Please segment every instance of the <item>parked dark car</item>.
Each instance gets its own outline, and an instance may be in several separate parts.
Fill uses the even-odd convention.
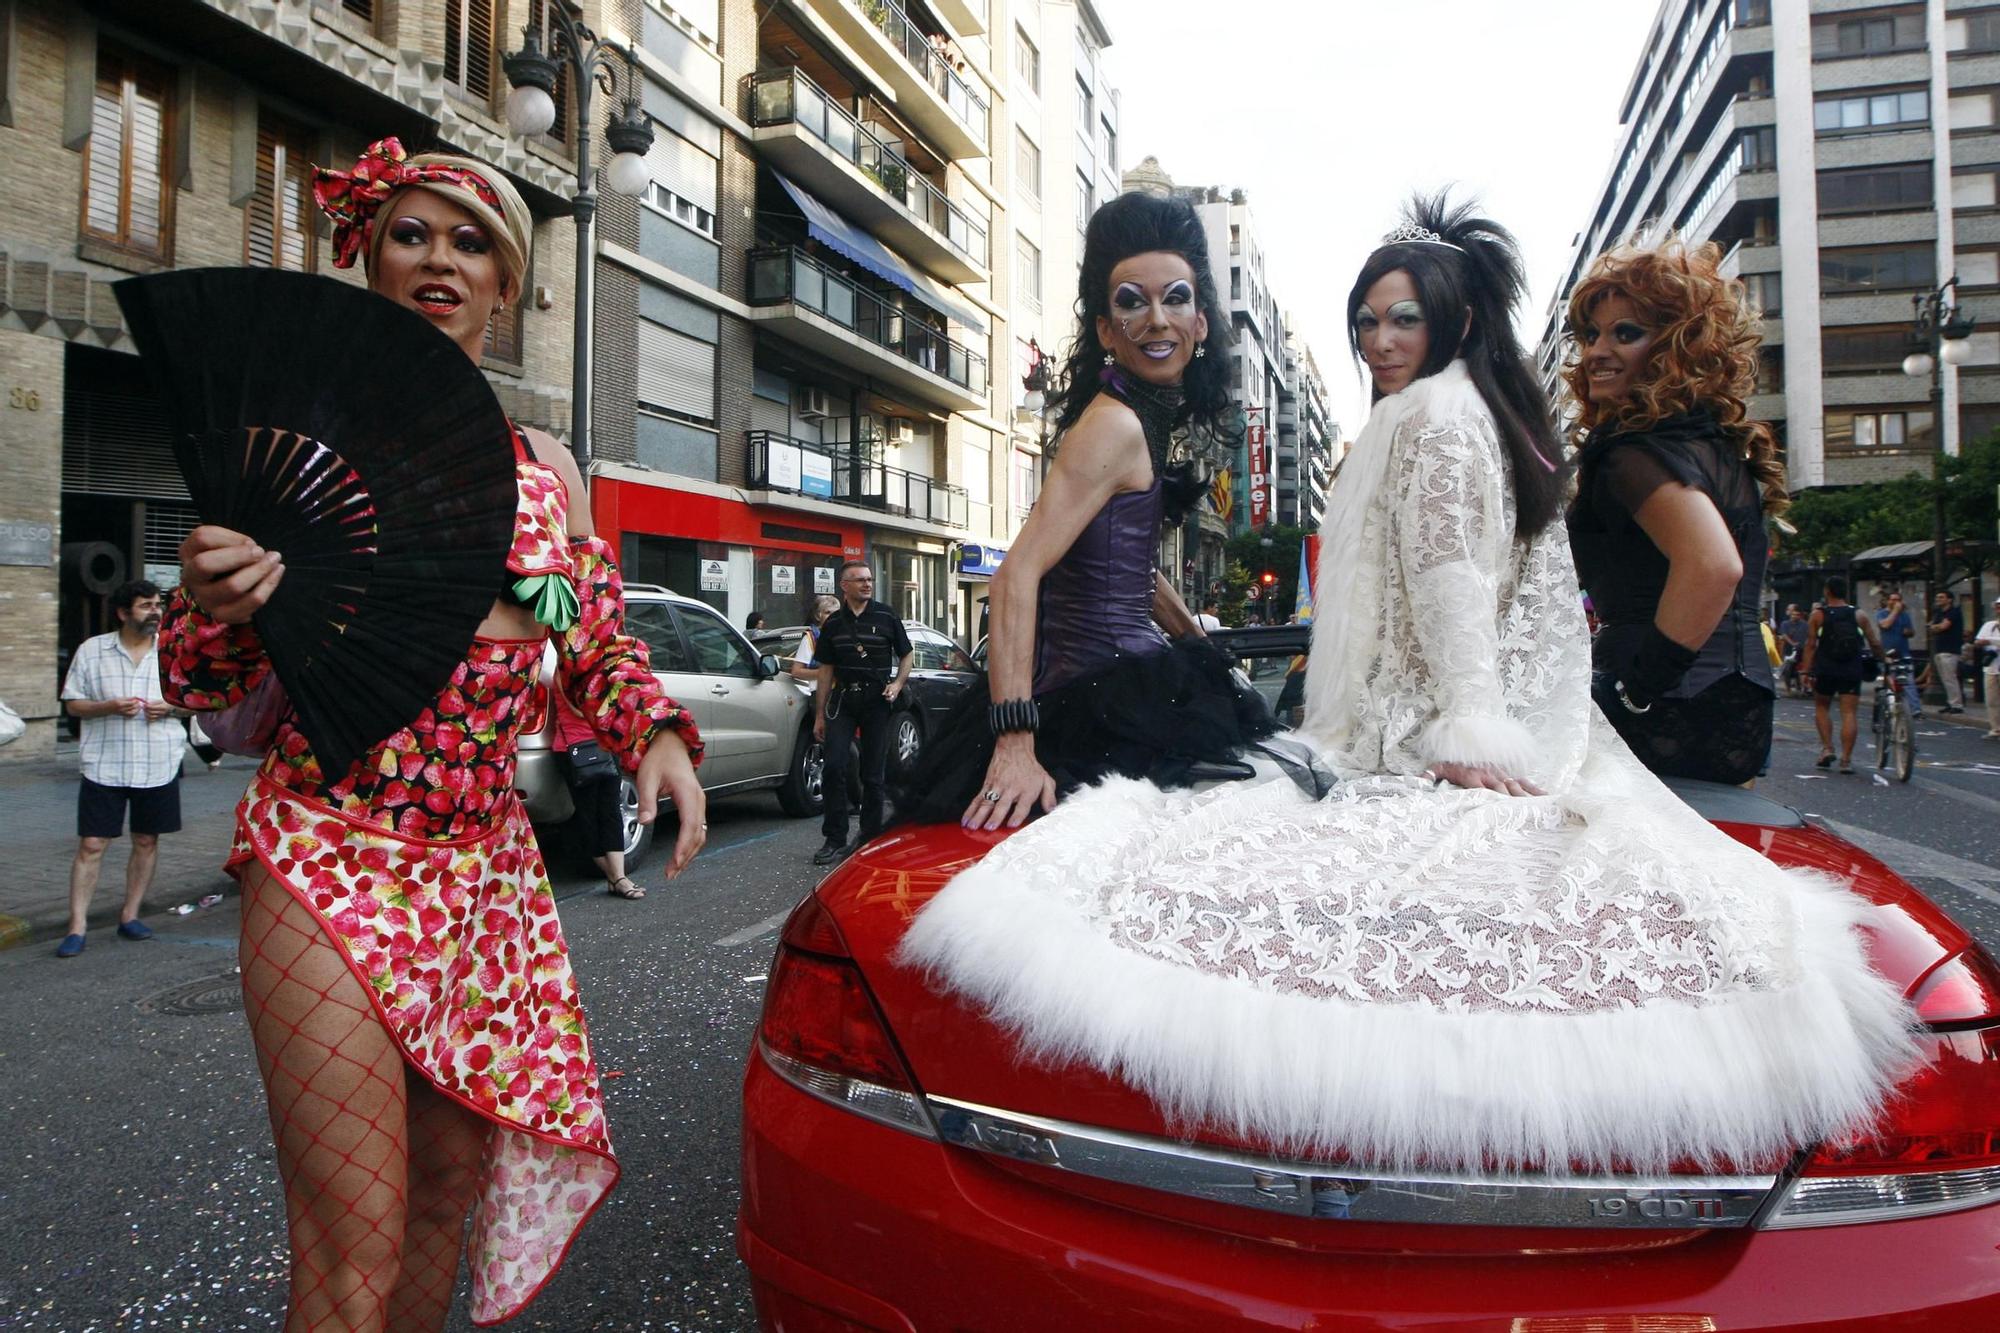
[[[897,710],[890,754],[893,775],[902,776],[912,772],[927,741],[983,669],[949,637],[917,621],[904,622],[912,644],[913,658],[908,685]],[[760,652],[773,654],[788,665],[795,659],[805,626],[786,626],[759,631],[751,639]]]

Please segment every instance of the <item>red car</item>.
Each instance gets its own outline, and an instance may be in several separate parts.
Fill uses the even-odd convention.
[[[943,884],[1002,837],[945,826],[901,830],[849,859],[791,914],[775,959],[744,1086],[742,1203],[737,1234],[763,1328],[788,1332],[1037,1330],[1503,1330],[1514,1333],[1691,1333],[1695,1330],[2000,1330],[2000,1056],[2000,970],[1968,934],[1884,865],[1784,807],[1738,789],[1682,784],[1682,796],[1726,832],[1780,863],[1836,872],[1885,909],[1871,939],[1875,966],[1904,988],[1931,1032],[1938,1058],[1909,1080],[1873,1134],[1731,1176],[1409,1178],[1346,1162],[1276,1160],[1247,1144],[1171,1137],[1147,1097],[1092,1070],[1024,1062],[1006,1033],[890,960],[911,919]]]

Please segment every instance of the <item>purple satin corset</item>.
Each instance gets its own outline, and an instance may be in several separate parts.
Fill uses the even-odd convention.
[[[1040,581],[1037,627],[1037,664],[1033,690],[1039,694],[1103,667],[1122,656],[1150,654],[1165,650],[1167,642],[1152,620],[1155,560],[1163,513],[1162,486],[1157,478],[1147,490],[1114,495],[1086,526],[1068,550]]]

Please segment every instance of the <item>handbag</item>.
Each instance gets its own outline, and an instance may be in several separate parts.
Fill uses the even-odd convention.
[[[204,717],[201,727],[211,745],[229,754],[261,759],[269,752],[279,725],[290,710],[289,695],[272,670],[237,704]]]
[[[568,770],[569,781],[575,786],[615,778],[618,774],[618,766],[612,755],[594,741],[585,740],[569,746],[564,755]]]
[[[26,726],[24,719],[3,701],[0,701],[0,746],[4,746],[18,739],[25,734]]]

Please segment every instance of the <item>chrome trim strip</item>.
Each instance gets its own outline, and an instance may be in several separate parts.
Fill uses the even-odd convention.
[[[1439,1174],[1411,1175],[1292,1162],[1000,1110],[934,1095],[926,1098],[943,1143],[1079,1175],[1191,1198],[1319,1219],[1370,1223],[1649,1230],[1730,1229],[1748,1226],[1778,1181],[1776,1175],[1530,1177]]]

